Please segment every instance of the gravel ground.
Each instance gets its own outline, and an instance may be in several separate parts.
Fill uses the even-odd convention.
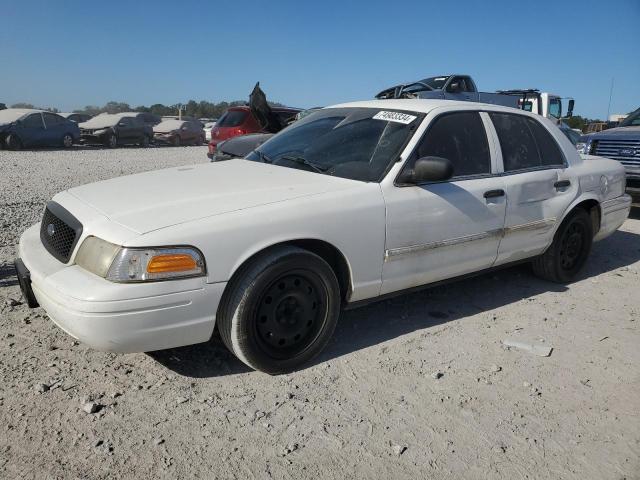
[[[59,190],[100,179],[167,166],[206,161],[205,147],[14,152],[0,151],[0,220],[3,226],[0,241],[0,478],[359,478],[640,479],[640,219],[638,211],[611,237],[595,246],[587,267],[576,282],[565,287],[537,280],[522,266],[401,297],[344,313],[333,340],[321,357],[300,372],[276,377],[250,371],[226,351],[217,337],[202,345],[146,354],[116,355],[86,349],[54,326],[41,309],[30,310],[22,303],[10,265],[20,233],[29,225],[39,221],[44,202]],[[539,342],[554,348],[549,358],[502,346],[504,339]]]

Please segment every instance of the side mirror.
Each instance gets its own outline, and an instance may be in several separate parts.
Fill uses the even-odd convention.
[[[458,82],[454,82],[450,84],[447,90],[452,93],[455,93],[459,91],[460,89],[460,85]]]
[[[426,156],[418,159],[415,163],[413,169],[409,169],[401,175],[400,180],[403,183],[408,183],[417,184],[427,182],[436,182],[448,180],[453,177],[454,169],[452,163],[446,158],[431,156]]]
[[[575,103],[574,99],[570,99],[568,103],[568,109],[566,117],[571,118],[573,114],[574,105]]]
[[[117,126],[120,127],[125,127],[128,126],[124,123],[118,123]]]

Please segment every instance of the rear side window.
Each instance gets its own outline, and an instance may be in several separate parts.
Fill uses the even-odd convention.
[[[537,121],[533,119],[527,118],[528,123],[532,131],[538,147],[541,158],[541,165],[545,166],[564,165],[564,157],[557,143],[548,131]]]
[[[45,124],[47,128],[62,124],[64,120],[61,116],[45,113],[44,116]]]
[[[430,127],[418,146],[416,159],[427,156],[434,156],[446,158],[453,164],[455,177],[484,174],[491,174],[491,166],[489,149],[485,129],[478,112],[458,112],[448,114],[438,117]]]
[[[245,120],[248,114],[248,112],[240,110],[229,110],[223,114],[223,115],[217,122],[216,126],[221,127],[236,127],[242,124]]]
[[[546,130],[536,121],[522,115],[518,115],[499,113],[489,113],[496,130],[500,143],[505,171],[513,171],[555,165],[563,165],[564,158],[556,142]]]

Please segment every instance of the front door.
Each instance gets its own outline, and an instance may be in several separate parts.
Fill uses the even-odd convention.
[[[494,146],[488,142],[484,124],[488,122],[488,116],[474,111],[459,111],[440,115],[434,119],[404,167],[409,169],[417,159],[427,156],[444,157],[453,163],[454,175],[450,181],[418,185],[390,185],[383,188],[387,210],[387,222],[385,260],[383,268],[382,294],[422,285],[491,267],[495,261],[504,223],[506,202],[504,182],[502,176],[494,176],[496,163]]]
[[[33,113],[24,118],[20,124],[19,135],[25,147],[40,146],[46,144],[46,134],[41,113]]]

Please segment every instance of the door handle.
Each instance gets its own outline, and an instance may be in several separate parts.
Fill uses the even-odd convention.
[[[554,182],[554,186],[557,190],[558,189],[569,187],[571,184],[572,183],[568,180],[562,180]]]
[[[498,189],[494,190],[490,190],[485,192],[484,194],[484,198],[489,198],[500,197],[505,195],[505,193],[503,189]]]

